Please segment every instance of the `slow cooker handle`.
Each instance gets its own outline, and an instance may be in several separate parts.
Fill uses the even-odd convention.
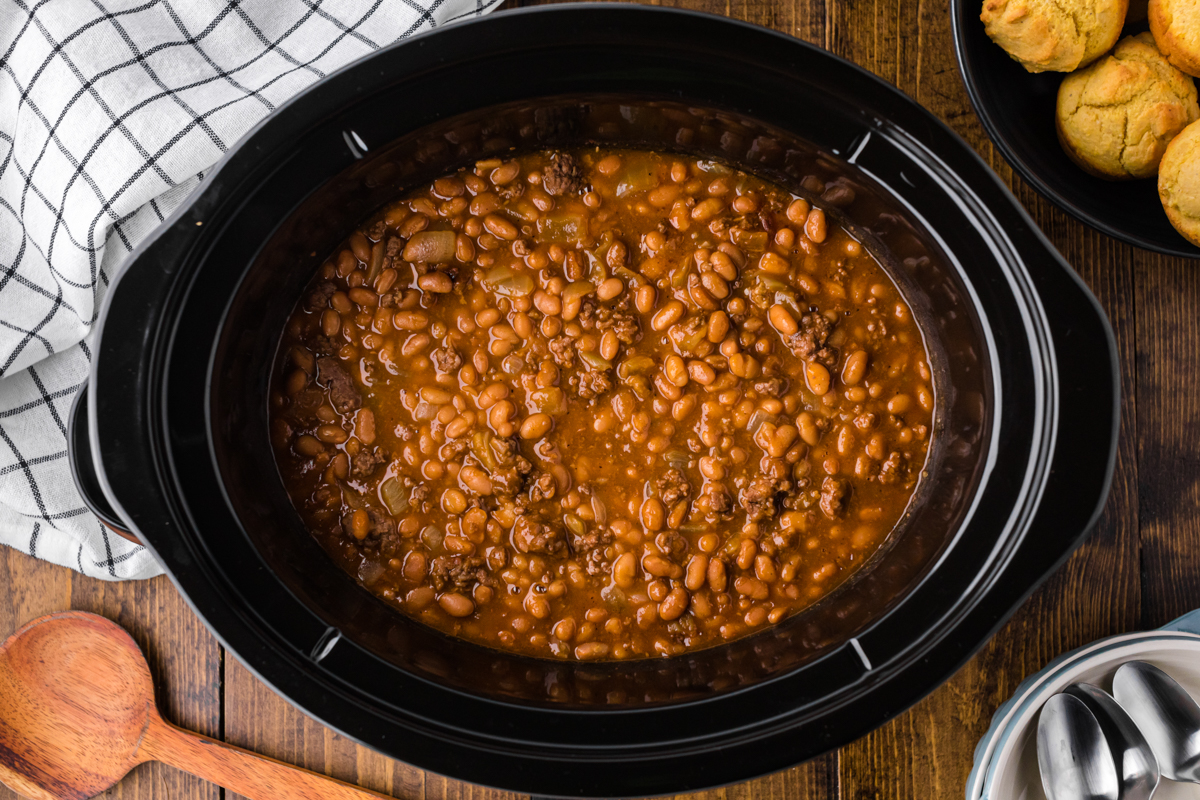
[[[67,445],[67,457],[73,482],[86,507],[108,528],[119,536],[136,543],[142,544],[113,508],[100,486],[92,453],[87,413],[87,383],[85,382],[75,396],[68,417]]]

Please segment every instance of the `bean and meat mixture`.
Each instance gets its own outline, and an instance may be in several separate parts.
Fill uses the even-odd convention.
[[[772,184],[722,164],[654,152],[586,149],[481,161],[385,207],[326,261],[285,328],[271,403],[272,441],[285,485],[308,527],[333,557],[365,587],[429,626],[479,643],[542,657],[596,660],[674,655],[749,634],[817,601],[864,564],[902,517],[921,475],[930,443],[934,398],[928,358],[911,310],[880,265],[820,209]]]

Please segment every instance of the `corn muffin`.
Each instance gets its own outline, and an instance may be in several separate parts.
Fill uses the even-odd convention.
[[[1185,127],[1200,118],[1196,87],[1192,79],[1169,64],[1156,47],[1151,34],[1144,33],[1121,40],[1111,54],[1089,67],[1065,77],[1058,92],[1056,122],[1058,136],[1067,155],[1085,170],[1101,177],[1112,179],[1144,178],[1154,176],[1167,145]]]
[[[1200,124],[1191,124],[1169,144],[1161,163],[1158,180],[1158,191],[1165,211],[1172,225],[1189,241],[1200,246]]]
[[[1091,63],[1112,48],[1118,39],[1126,16],[1128,0],[984,0],[981,16],[988,36],[1031,73],[1049,71],[1069,72]]]
[[[1173,66],[1192,76],[1200,76],[1200,5],[1194,0],[1151,0],[1148,9],[1150,28],[1159,49]]]

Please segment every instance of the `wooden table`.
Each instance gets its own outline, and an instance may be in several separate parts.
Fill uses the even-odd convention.
[[[974,748],[995,710],[1024,678],[1062,652],[1109,634],[1158,626],[1200,605],[1200,524],[1196,512],[1200,486],[1200,345],[1200,264],[1154,255],[1116,242],[1065,216],[1020,181],[991,145],[969,105],[953,56],[947,0],[683,0],[682,7],[720,13],[779,30],[822,46],[874,71],[932,110],[975,147],[1009,185],[1037,223],[1097,294],[1115,329],[1122,373],[1122,426],[1114,486],[1098,531],[1051,580],[1032,596],[997,636],[947,684],[886,726],[835,753],[778,774],[697,796],[717,798],[911,798],[924,800],[962,798]],[[361,748],[304,716],[258,681],[220,647],[165,578],[111,585],[0,548],[0,637],[36,616],[69,607],[94,611],[126,625],[149,656],[166,717],[191,729],[405,799],[499,797],[501,793],[431,775]],[[113,797],[152,800],[221,797],[217,788],[157,764],[141,766],[110,792]],[[16,797],[0,786],[0,800]]]

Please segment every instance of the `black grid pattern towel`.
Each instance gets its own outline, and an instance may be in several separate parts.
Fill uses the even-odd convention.
[[[416,33],[491,10],[500,0],[249,0],[153,0],[105,3],[100,0],[0,0],[0,543],[107,580],[149,577],[161,571],[145,550],[109,533],[83,506],[72,484],[66,459],[65,419],[74,394],[88,372],[92,327],[103,293],[135,245],[200,183],[205,169],[266,114],[303,88],[358,57]]]

